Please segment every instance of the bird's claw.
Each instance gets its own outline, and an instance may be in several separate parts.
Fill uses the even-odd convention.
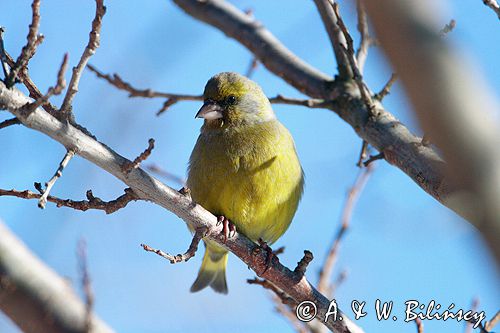
[[[218,226],[221,224],[223,224],[222,232],[224,243],[230,238],[234,237],[236,234],[236,226],[228,219],[224,216],[219,216],[216,225]]]
[[[278,258],[269,245],[265,241],[260,238],[259,238],[258,242],[261,248],[265,251],[266,251],[266,258],[264,271],[261,274],[261,275],[265,273],[271,266],[272,259],[275,258],[279,260]]]

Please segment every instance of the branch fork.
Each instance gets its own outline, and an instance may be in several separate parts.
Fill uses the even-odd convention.
[[[68,150],[60,163],[58,168],[56,172],[52,178],[45,184],[46,188],[43,191],[42,195],[39,200],[38,205],[39,208],[43,209],[45,208],[50,191],[56,182],[62,175],[62,173],[64,169],[75,154],[75,151],[71,150]]]
[[[208,233],[208,228],[204,227],[199,227],[201,228],[196,229],[194,235],[187,251],[183,254],[171,255],[161,250],[153,248],[150,246],[145,244],[141,244],[141,246],[144,250],[148,252],[152,252],[170,261],[171,265],[172,264],[183,262],[187,262],[191,258],[195,256],[199,244],[202,238],[204,238]]]

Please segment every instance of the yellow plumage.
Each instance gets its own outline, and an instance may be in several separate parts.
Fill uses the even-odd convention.
[[[205,103],[198,115],[206,119],[191,156],[187,185],[190,189],[193,199],[215,215],[224,216],[234,224],[239,232],[256,241],[260,238],[270,244],[276,241],[288,228],[297,208],[303,189],[303,174],[290,133],[275,117],[268,100],[258,85],[246,78],[234,73],[221,73],[209,80],[205,88]],[[206,251],[198,277],[190,291],[198,291],[209,285],[218,292],[227,293],[225,270],[227,259],[227,251],[213,242],[205,241]]]

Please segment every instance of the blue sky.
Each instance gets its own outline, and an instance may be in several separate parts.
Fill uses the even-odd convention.
[[[37,208],[36,202],[2,197],[0,201],[0,218],[44,261],[79,288],[76,249],[79,238],[84,238],[88,243],[89,267],[95,292],[97,313],[119,332],[232,332],[236,326],[243,332],[292,332],[291,326],[274,311],[270,295],[259,287],[247,285],[245,281],[255,275],[241,262],[231,255],[228,270],[229,296],[219,296],[208,290],[190,295],[189,288],[199,268],[201,253],[187,263],[172,265],[158,257],[144,252],[138,245],[143,242],[173,253],[182,252],[190,242],[190,235],[182,221],[172,214],[150,203],[132,203],[125,209],[111,215],[93,211],[79,212],[49,204],[44,211]],[[357,322],[367,332],[413,332],[415,324],[398,321],[377,322],[373,310],[374,300],[395,301],[395,311],[403,317],[405,300],[416,299],[424,303],[434,300],[446,307],[453,302],[457,308],[469,308],[474,296],[480,300],[479,308],[489,317],[500,307],[499,271],[475,229],[425,193],[400,171],[384,162],[379,162],[354,212],[351,226],[342,245],[335,275],[346,269],[349,276],[337,291],[336,298],[341,308],[348,310],[352,300],[367,301],[368,316]],[[101,46],[90,62],[105,72],[116,72],[137,86],[163,91],[200,94],[208,78],[220,71],[245,72],[251,58],[248,51],[218,31],[189,17],[169,1],[153,0],[145,2],[108,0],[102,33]],[[275,105],[277,116],[293,134],[306,176],[305,194],[291,227],[275,246],[287,246],[279,260],[293,268],[306,248],[316,256],[308,271],[310,281],[316,282],[320,265],[337,228],[346,193],[357,175],[356,163],[361,141],[349,126],[330,111]],[[102,141],[124,156],[133,158],[146,147],[148,138],[155,138],[156,146],[149,160],[178,175],[184,176],[189,156],[202,122],[193,118],[201,103],[185,102],[176,105],[159,118],[154,115],[164,101],[129,98],[87,71],[84,75],[74,105],[76,119]],[[47,37],[30,64],[31,77],[43,91],[53,84],[64,53],[69,52],[71,65],[75,64],[87,41],[90,24],[94,14],[94,4],[92,0],[42,1],[41,31]],[[240,9],[253,8],[255,16],[299,56],[326,73],[334,75],[336,66],[327,37],[312,1],[234,1]],[[438,15],[444,26],[453,17],[458,25],[446,38],[473,58],[495,92],[500,90],[500,35],[498,18],[479,0],[440,2]],[[20,126],[1,129],[0,188],[33,189],[33,181],[44,182],[51,177],[64,153],[64,148],[43,135]],[[73,159],[51,193],[64,198],[83,199],[86,190],[91,189],[96,196],[109,200],[122,194],[124,184],[80,157]],[[6,26],[5,47],[16,56],[23,45],[31,17],[29,0],[2,2],[0,25]],[[420,132],[402,88],[397,83],[383,104],[413,131]],[[364,76],[373,91],[380,89],[390,76],[391,70],[378,49],[371,49]],[[270,97],[279,94],[300,98],[300,93],[260,66],[253,77]],[[463,330],[463,322],[424,321],[426,331],[454,332]],[[350,30],[355,32],[355,17],[349,1],[341,1],[341,8]],[[13,325],[0,314],[0,332],[17,332]],[[0,121],[10,116],[0,112]],[[52,100],[59,106],[62,97]]]

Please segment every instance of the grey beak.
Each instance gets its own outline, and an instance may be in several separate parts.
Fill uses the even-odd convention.
[[[203,118],[207,120],[211,120],[218,119],[223,117],[222,111],[223,111],[222,107],[214,101],[210,100],[207,100],[196,114],[195,118]]]

